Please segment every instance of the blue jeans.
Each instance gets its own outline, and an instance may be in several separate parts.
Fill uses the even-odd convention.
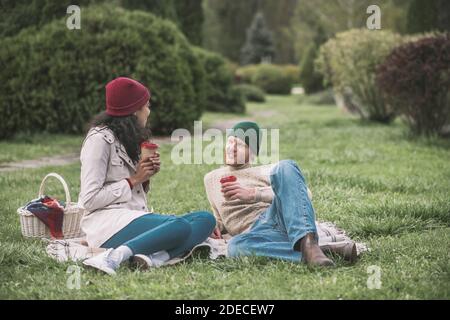
[[[212,232],[216,223],[214,216],[208,212],[200,211],[190,213],[180,216],[173,215],[147,214],[136,219],[115,234],[102,245],[103,248],[116,248],[122,245],[128,246],[134,254],[143,254],[147,255],[164,250],[168,252],[170,258],[178,257],[188,252],[196,245],[204,241]]]
[[[230,241],[228,247],[228,253],[230,257],[247,256],[251,255],[262,256],[297,262],[301,262],[302,256],[300,250],[295,250],[299,240],[309,233],[314,233],[317,240],[317,232],[315,222],[315,216],[313,207],[307,193],[307,187],[305,179],[296,163],[291,160],[283,160],[273,168],[270,177],[271,185],[275,195],[271,206],[259,216],[248,232],[233,237]]]

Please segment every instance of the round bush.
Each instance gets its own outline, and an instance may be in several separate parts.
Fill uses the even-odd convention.
[[[236,86],[232,86],[227,96],[228,100],[227,104],[230,106],[229,109],[231,112],[240,113],[245,113],[245,104],[246,102],[245,97],[242,93]]]
[[[242,112],[245,108],[245,102],[238,106],[239,99],[236,100],[236,94],[232,92],[233,75],[226,60],[218,54],[196,47],[194,51],[203,66],[206,77],[206,109],[210,111],[231,112]]]
[[[441,133],[443,128],[450,123],[450,39],[450,34],[427,37],[413,42],[407,43],[395,49],[378,68],[377,83],[390,102],[408,121],[413,132],[427,135],[437,133]]]
[[[205,75],[201,65],[184,36],[179,32],[174,24],[156,17],[152,14],[103,5],[84,8],[82,12],[81,30],[67,30],[64,19],[56,20],[44,26],[38,31],[27,29],[13,37],[3,39],[3,44],[0,48],[0,60],[2,64],[2,72],[0,76],[0,108],[5,120],[1,122],[0,137],[6,137],[18,131],[42,131],[68,133],[77,133],[82,132],[87,121],[96,113],[105,109],[104,87],[108,81],[118,76],[128,76],[136,79],[148,86],[152,93],[152,104],[151,125],[154,132],[166,134],[179,127],[192,128],[194,120],[199,119],[205,105]]]
[[[289,77],[292,84],[298,84],[300,81],[300,76],[299,78],[300,72],[300,68],[296,65],[291,65],[287,64],[289,65],[280,65],[280,66],[287,77]]]
[[[253,75],[255,74],[259,66],[260,65],[247,65],[237,69],[235,73],[235,76],[239,83],[244,83],[251,84]]]
[[[266,101],[265,94],[263,90],[256,86],[251,85],[247,84],[240,84],[242,85],[237,85],[236,88],[238,90],[243,94],[247,101],[256,102],[264,102]]]
[[[335,38],[331,39],[320,48],[319,56],[316,63],[317,68],[324,76],[326,82],[332,84],[334,88],[338,93],[352,96],[352,104],[358,106],[360,115],[364,118],[375,121],[387,123],[394,119],[395,114],[383,97],[375,83],[376,69],[378,65],[382,63],[388,54],[398,45],[402,43],[402,37],[390,31],[374,31],[363,29],[355,29],[349,31],[338,33]]]
[[[290,94],[292,86],[292,81],[290,77],[279,67],[269,64],[263,64],[258,67],[256,71],[252,77],[251,83],[259,87],[269,94],[281,94],[283,95]]]

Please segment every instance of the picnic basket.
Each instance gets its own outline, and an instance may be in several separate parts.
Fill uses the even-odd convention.
[[[76,203],[71,201],[69,189],[67,184],[63,177],[56,173],[49,173],[42,180],[39,190],[38,199],[44,195],[45,184],[49,177],[53,177],[59,180],[64,188],[66,201],[64,207],[64,214],[62,232],[63,230],[64,239],[78,238],[83,236],[80,226],[81,219],[85,210]],[[19,214],[22,234],[24,237],[51,238],[50,229],[34,215],[23,206],[17,209],[17,213]]]

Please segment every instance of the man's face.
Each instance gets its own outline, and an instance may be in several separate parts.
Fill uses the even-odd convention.
[[[232,166],[238,166],[249,163],[250,159],[250,152],[249,148],[245,143],[245,142],[238,138],[233,136],[228,137],[225,149],[225,164]]]

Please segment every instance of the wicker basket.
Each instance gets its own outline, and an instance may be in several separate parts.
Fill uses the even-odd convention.
[[[64,210],[63,226],[62,228],[64,239],[77,238],[83,236],[80,226],[81,219],[85,210],[76,203],[72,202],[71,201],[70,193],[66,182],[61,176],[55,173],[50,173],[45,176],[40,185],[38,197],[42,197],[44,194],[44,188],[46,180],[50,177],[56,178],[60,181],[64,188],[66,199]],[[28,237],[48,238],[47,239],[52,238],[48,227],[29,211],[24,208],[26,207],[20,207],[17,211],[20,217],[21,229],[23,236]]]

